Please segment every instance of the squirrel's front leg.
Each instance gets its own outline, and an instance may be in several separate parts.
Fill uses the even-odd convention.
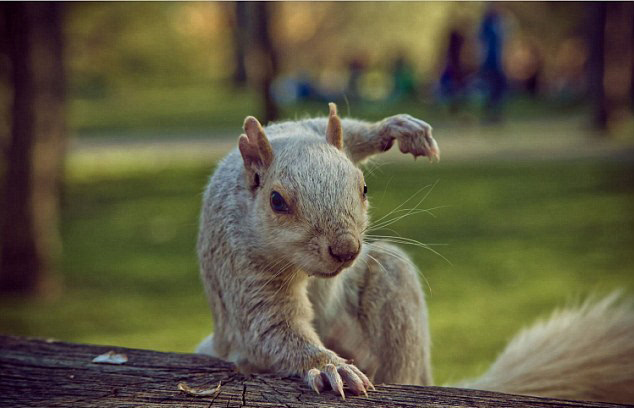
[[[245,347],[245,352],[246,361],[239,363],[261,368],[268,371],[303,377],[309,386],[318,393],[330,386],[336,392],[345,399],[343,387],[345,383],[353,394],[367,394],[367,389],[375,389],[367,377],[355,366],[324,346],[307,319],[295,317],[289,321],[280,310],[281,306],[279,303],[270,310],[260,310],[259,314],[270,316],[266,321],[258,319],[247,331],[246,342],[251,347]],[[295,310],[302,310],[299,305]],[[260,304],[260,308],[265,307]]]
[[[372,156],[389,150],[396,140],[402,153],[412,153],[414,157],[426,156],[431,160],[439,160],[440,152],[437,144],[432,135],[432,127],[424,121],[407,114],[398,114],[374,123],[352,119],[341,119],[343,142],[346,154],[352,162],[359,163]],[[308,119],[300,123],[305,125],[321,134],[327,133],[329,118],[318,118],[316,119]],[[336,106],[331,103],[331,111],[336,117]]]
[[[395,140],[398,144],[400,151],[404,153],[412,153],[414,157],[427,156],[430,160],[439,159],[440,152],[437,144],[432,135],[432,127],[424,121],[407,114],[398,114],[384,119],[376,123],[368,124],[364,122],[348,119],[342,121],[345,147],[348,155],[353,162],[359,162],[373,155],[389,150],[393,145]]]
[[[293,210],[280,198],[285,207],[277,208],[273,201],[273,196],[282,194],[272,189],[284,179],[271,170],[275,159],[274,152],[260,123],[254,117],[247,117],[244,124],[245,134],[240,136],[238,146],[243,160],[245,178],[243,199],[252,200],[249,204],[243,203],[245,207],[263,205],[260,210],[265,216],[249,227],[260,231],[253,236],[266,236],[261,242],[244,242],[245,253],[251,253],[241,257],[244,261],[233,266],[231,273],[225,278],[234,289],[231,294],[240,302],[233,307],[225,307],[226,313],[231,315],[227,325],[233,332],[231,338],[238,366],[288,375],[302,376],[313,390],[319,392],[329,385],[344,398],[343,383],[347,384],[352,393],[367,393],[367,388],[373,388],[367,377],[356,367],[325,347],[312,326],[313,310],[305,290],[309,278],[306,272],[300,270],[296,258],[286,258],[287,254],[306,244],[302,239],[290,237],[299,235],[296,231],[309,226],[314,231],[313,225],[298,216],[289,216]],[[325,133],[330,143],[339,149],[343,148],[340,122],[331,106],[331,121]],[[289,244],[267,245],[266,239],[276,240],[285,235],[284,231],[294,231],[280,240]],[[315,218],[325,226],[331,225],[321,220],[332,214],[324,213],[324,217]],[[327,246],[326,254],[334,259],[332,246]],[[284,260],[287,264],[276,272],[272,271]],[[294,230],[281,225],[294,224]],[[306,253],[315,257],[312,247]],[[320,255],[316,262],[324,260]],[[355,170],[352,175],[357,180]],[[288,160],[281,156],[280,161]]]
[[[419,156],[426,156],[431,160],[439,160],[440,151],[436,142],[432,136],[432,127],[424,121],[407,114],[399,114],[394,116],[389,117],[378,122],[376,131],[381,139],[388,143],[392,142],[396,140],[402,153],[411,153],[415,158]],[[388,146],[385,150],[389,149]]]

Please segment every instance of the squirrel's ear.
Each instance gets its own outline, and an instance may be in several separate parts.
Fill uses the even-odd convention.
[[[243,127],[246,134],[242,134],[238,140],[238,146],[243,159],[247,177],[247,181],[251,188],[257,188],[260,183],[260,178],[263,172],[267,170],[273,159],[273,151],[261,125],[256,118],[250,116],[245,119]]]
[[[341,121],[337,114],[337,108],[335,103],[329,103],[329,118],[327,127],[326,134],[327,141],[338,149],[343,151],[343,134]]]

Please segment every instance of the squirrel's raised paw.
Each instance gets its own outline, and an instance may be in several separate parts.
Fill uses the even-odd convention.
[[[407,114],[400,114],[386,118],[381,122],[384,129],[384,133],[398,141],[400,151],[404,153],[411,153],[415,158],[418,156],[426,156],[431,160],[439,161],[440,152],[437,144],[432,135],[432,127],[424,121]]]
[[[345,400],[345,395],[343,387],[345,384],[350,392],[356,395],[363,394],[367,396],[367,390],[374,390],[374,387],[365,374],[362,373],[358,368],[351,364],[327,364],[321,369],[313,368],[308,371],[306,377],[306,381],[310,387],[318,393],[324,390],[328,385]]]

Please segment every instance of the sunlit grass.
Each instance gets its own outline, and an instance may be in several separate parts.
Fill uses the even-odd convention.
[[[486,367],[516,330],[556,307],[594,292],[604,293],[616,288],[634,289],[633,257],[634,231],[634,166],[626,162],[577,161],[505,163],[403,164],[382,165],[367,177],[373,216],[376,220],[423,186],[436,184],[421,208],[441,207],[433,211],[436,217],[420,213],[389,226],[401,235],[425,242],[446,245],[433,247],[452,263],[424,249],[406,247],[426,278],[425,288],[430,309],[435,375],[438,384],[474,375]],[[63,223],[64,255],[62,266],[65,292],[57,300],[32,302],[14,299],[0,300],[0,332],[60,338],[64,340],[176,351],[192,351],[199,340],[211,330],[211,319],[198,276],[195,245],[199,209],[202,191],[212,166],[198,162],[166,166],[130,168],[126,171],[104,173],[99,177],[81,177],[81,168],[70,169],[64,201]]]
[[[142,88],[126,88],[99,98],[72,98],[69,108],[70,118],[70,128],[82,136],[98,137],[107,134],[110,138],[114,135],[123,139],[132,137],[136,138],[164,136],[173,137],[194,131],[199,132],[205,129],[221,127],[240,128],[246,112],[257,112],[259,100],[253,92],[210,83],[197,86]]]
[[[123,89],[112,89],[108,94],[90,98],[71,95],[69,106],[69,127],[73,133],[83,137],[99,138],[104,136],[121,140],[130,139],[141,140],[151,138],[214,137],[208,129],[225,129],[235,132],[239,130],[246,115],[254,115],[264,122],[260,95],[250,89],[236,88],[229,85],[210,82],[192,86],[127,87]],[[475,99],[464,104],[458,113],[452,113],[448,107],[428,96],[418,96],[391,101],[387,100],[373,101],[350,101],[344,94],[333,97],[342,116],[370,120],[377,120],[399,113],[406,113],[423,118],[436,126],[477,125],[481,122],[482,102]],[[534,99],[520,96],[509,96],[504,106],[504,116],[507,121],[542,122],[556,116],[559,120],[568,113],[575,117],[586,112],[580,105],[545,99]],[[311,100],[280,106],[279,117],[286,119],[295,119],[328,114],[327,101]]]
[[[634,255],[631,249],[634,243],[634,182],[631,164],[585,161],[581,162],[535,162],[475,165],[402,166],[380,167],[381,174],[367,180],[373,194],[376,218],[426,184],[436,183],[434,189],[421,206],[427,208],[446,206],[433,211],[435,218],[424,213],[407,218],[389,227],[402,235],[427,243],[447,244],[433,247],[450,261],[451,265],[435,254],[418,248],[407,248],[429,283],[429,288],[425,287],[431,312],[434,364],[437,381],[457,380],[477,373],[488,365],[512,334],[538,316],[546,314],[557,305],[581,299],[591,293],[605,293],[616,288],[634,289]],[[388,179],[388,192],[382,192]]]

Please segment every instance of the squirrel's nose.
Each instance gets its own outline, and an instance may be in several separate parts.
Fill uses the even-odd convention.
[[[350,234],[343,234],[338,236],[336,240],[332,244],[329,248],[329,252],[330,256],[339,262],[348,262],[354,260],[358,256],[360,249],[360,245],[359,240]]]

